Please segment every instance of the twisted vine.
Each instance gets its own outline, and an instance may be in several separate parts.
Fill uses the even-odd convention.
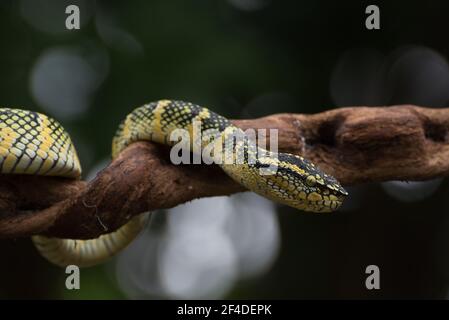
[[[172,207],[196,198],[223,195],[244,191],[243,187],[235,183],[215,166],[183,165],[177,166],[170,164],[168,148],[148,142],[138,142],[128,147],[91,182],[53,177],[16,175],[4,175],[0,177],[0,238],[11,238],[41,233],[51,236],[86,239],[117,229],[133,216],[142,212]],[[337,178],[344,185],[390,180],[424,180],[449,175],[449,109],[435,109],[404,105],[388,107],[350,107],[336,109],[312,115],[296,114],[278,114],[258,119],[233,121],[243,129],[279,129],[279,151],[303,155]]]

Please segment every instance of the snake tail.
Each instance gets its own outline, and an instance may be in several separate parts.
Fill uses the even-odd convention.
[[[51,238],[39,235],[33,236],[32,239],[36,247],[42,256],[54,264],[63,267],[70,265],[76,265],[80,267],[88,267],[96,265],[106,261],[127,246],[141,232],[142,228],[145,225],[146,217],[145,213],[132,218],[130,221],[115,231],[110,233],[104,234],[97,238],[85,240],[69,239]]]

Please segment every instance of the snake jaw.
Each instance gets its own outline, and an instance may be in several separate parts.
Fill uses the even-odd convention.
[[[347,196],[336,192],[329,194],[325,194],[328,192],[316,190],[314,191],[304,191],[299,193],[297,197],[291,200],[290,203],[285,203],[297,209],[308,212],[315,212],[320,213],[333,212],[337,210],[341,206]]]
[[[343,203],[348,194],[346,190],[342,187],[336,179],[324,173],[321,173],[321,178],[322,176],[324,182],[317,182],[315,186],[307,189],[305,189],[306,199],[300,199],[299,203],[306,201],[306,207],[302,210],[306,211],[317,212],[332,212],[337,210]]]

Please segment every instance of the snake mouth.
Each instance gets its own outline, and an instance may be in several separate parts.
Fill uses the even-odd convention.
[[[326,213],[330,213],[335,211],[338,210],[341,205],[342,205],[343,201],[339,200],[334,200],[336,201],[329,201],[325,203],[321,202],[323,201],[317,202],[310,202],[303,204],[304,205],[298,209],[300,209],[307,212]]]
[[[334,201],[330,201],[330,205],[329,206],[325,206],[321,211],[318,212],[331,212],[335,211],[339,209],[343,203],[343,200],[338,200]]]
[[[328,213],[333,212],[339,209],[343,203],[347,195],[341,194],[334,194],[330,196],[317,196],[318,199],[297,199],[290,204],[291,206],[303,211],[309,212],[324,213]]]

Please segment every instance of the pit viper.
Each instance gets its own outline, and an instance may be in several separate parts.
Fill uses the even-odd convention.
[[[176,141],[169,138],[176,129],[184,129],[193,141],[193,123],[200,122],[202,136],[200,143],[203,148],[206,142],[217,141],[225,148],[231,148],[230,157],[234,160],[241,156],[241,161],[224,161],[218,164],[230,177],[248,189],[275,201],[304,211],[321,212],[330,212],[336,210],[342,203],[347,193],[335,178],[323,172],[311,162],[298,155],[274,152],[229,138],[240,135],[247,138],[244,132],[224,117],[213,112],[206,108],[187,102],[170,100],[161,100],[140,106],[126,116],[120,125],[112,141],[112,159],[133,142],[145,140],[163,144],[174,145]],[[40,113],[18,109],[0,108],[0,174],[25,174],[66,177],[75,179],[81,177],[81,168],[77,153],[69,135],[57,121]],[[105,234],[95,239],[84,240],[55,238],[35,234],[32,239],[39,252],[52,263],[61,266],[73,264],[80,266],[90,266],[103,262],[125,247],[139,234],[145,223],[145,215],[141,214],[135,217],[114,232]],[[258,154],[254,161],[250,161],[250,155]],[[229,160],[229,156],[224,156],[223,160]]]

